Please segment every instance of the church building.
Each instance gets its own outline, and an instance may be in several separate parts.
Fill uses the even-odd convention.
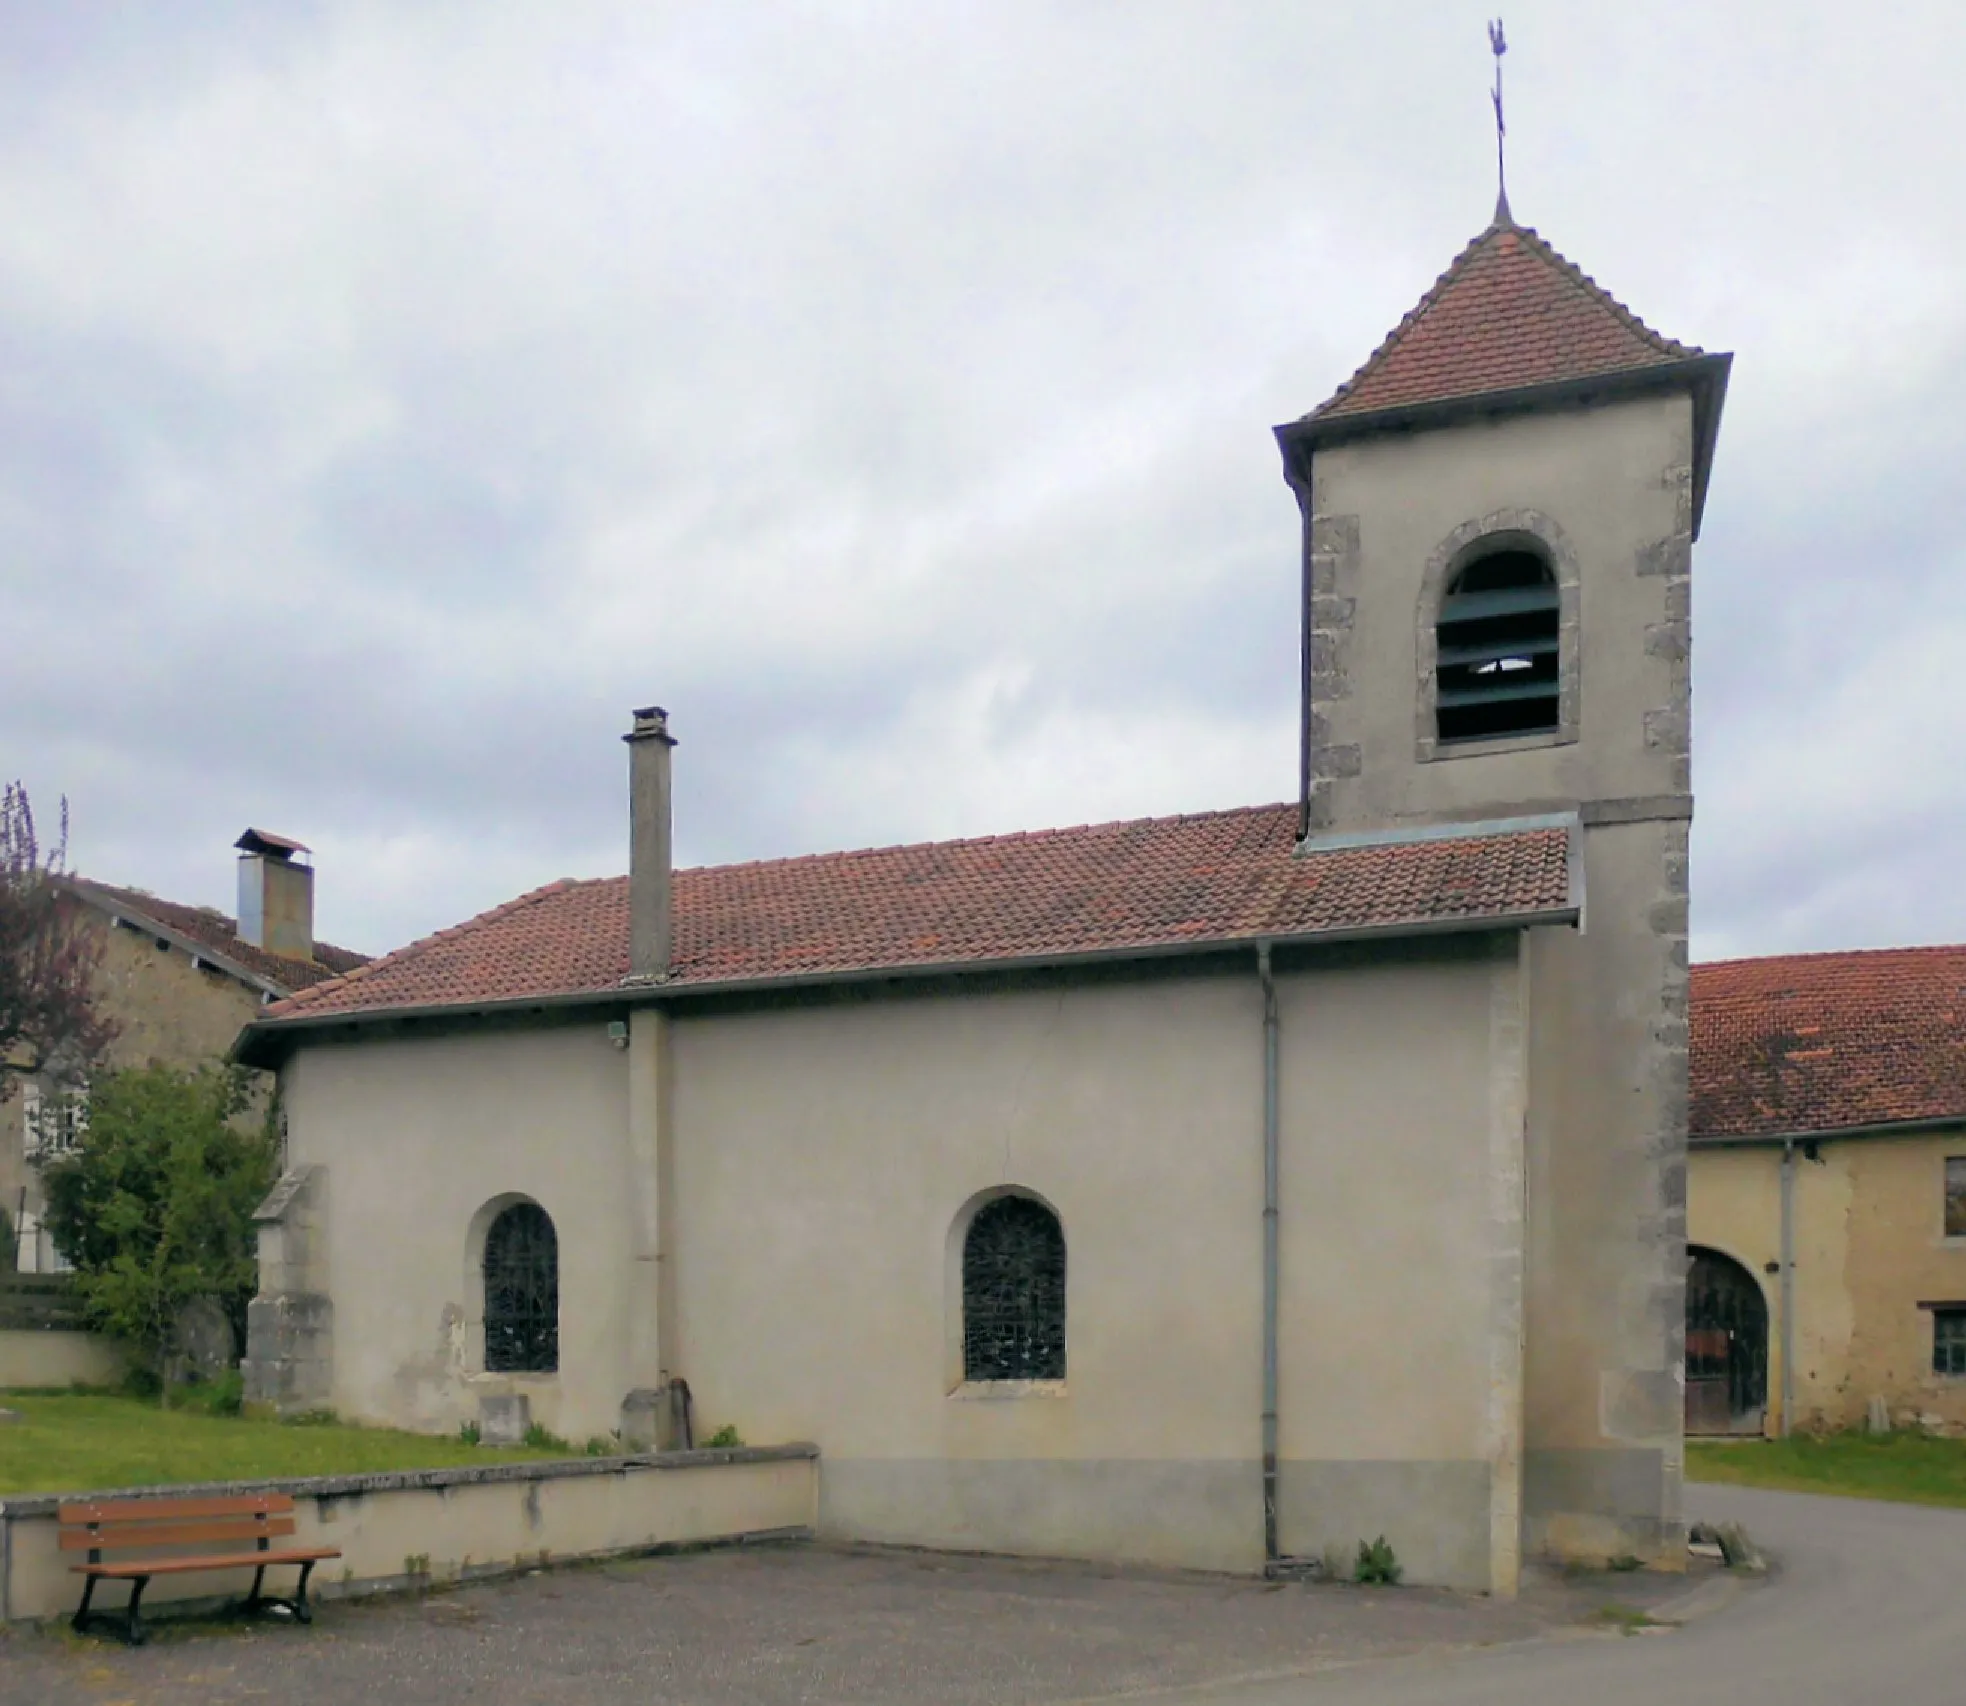
[[[247,1363],[250,1396],[430,1432],[519,1424],[673,1450],[730,1427],[746,1442],[815,1441],[826,1537],[1275,1574],[1383,1534],[1414,1581],[1510,1594],[1526,1557],[1680,1559],[1687,1082],[1690,572],[1730,362],[1654,332],[1503,207],[1345,386],[1275,435],[1302,520],[1302,752],[1294,799],[1246,809],[701,869],[672,869],[668,714],[633,714],[627,877],[555,883],[269,1007],[240,1036],[238,1058],[280,1074],[287,1170],[262,1212],[262,1267]]]

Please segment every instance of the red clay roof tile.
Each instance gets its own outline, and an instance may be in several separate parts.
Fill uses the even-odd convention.
[[[1690,1030],[1693,1140],[1814,1133],[1916,1120],[1966,1117],[1966,945],[1786,956],[1695,965],[1691,975]]]
[[[189,940],[205,945],[246,970],[287,991],[296,991],[341,975],[366,963],[366,955],[317,941],[314,961],[299,960],[266,951],[239,938],[235,919],[212,909],[192,907],[160,899],[143,891],[117,887],[81,878],[68,878],[68,883],[79,895],[91,896],[126,914],[143,916]]]
[[[1493,225],[1469,244],[1359,370],[1305,420],[1319,420],[1625,372],[1697,357],[1704,352],[1654,332],[1531,229],[1504,222]]]
[[[1568,834],[1562,827],[1296,854],[1294,806],[1278,806],[677,871],[672,988],[1156,949],[1186,944],[1492,918],[1499,923],[1569,907]],[[463,1006],[607,992],[628,973],[629,903],[626,878],[554,883],[268,1008],[266,1022],[452,1004]]]

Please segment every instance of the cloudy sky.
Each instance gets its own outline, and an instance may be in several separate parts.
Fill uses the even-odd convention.
[[[1483,8],[1440,0],[1339,7],[1282,0],[928,0],[110,4],[0,1],[0,769],[73,812],[72,865],[186,901],[232,904],[231,839],[250,822],[316,848],[322,935],[380,951],[554,877],[623,869],[627,710],[659,699],[678,729],[678,856],[704,862],[1270,801],[1294,790],[1296,518],[1268,431],[1340,382],[1487,218],[1494,194]],[[1966,7],[1510,2],[1508,74],[1514,210],[1666,333],[1738,355],[1697,575],[1696,952],[1705,955],[1966,938],[1966,522],[1966,130],[1954,116]]]

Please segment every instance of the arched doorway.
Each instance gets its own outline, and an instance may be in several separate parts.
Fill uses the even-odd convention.
[[[1719,1252],[1689,1245],[1686,1301],[1685,1430],[1689,1435],[1758,1435],[1763,1431],[1767,1398],[1768,1333],[1767,1305],[1759,1283],[1744,1266]]]

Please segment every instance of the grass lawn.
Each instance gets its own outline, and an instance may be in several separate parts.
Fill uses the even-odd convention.
[[[1930,1437],[1919,1433],[1868,1434],[1853,1432],[1816,1438],[1797,1434],[1786,1441],[1687,1442],[1687,1477],[1692,1480],[1941,1506],[1966,1507],[1966,1440]]]
[[[118,1395],[0,1393],[0,1407],[19,1412],[21,1422],[0,1425],[0,1493],[85,1491],[174,1483],[347,1474],[477,1464],[568,1455],[565,1445],[498,1449],[466,1443],[460,1439],[328,1423],[283,1423],[160,1407],[157,1401]]]

